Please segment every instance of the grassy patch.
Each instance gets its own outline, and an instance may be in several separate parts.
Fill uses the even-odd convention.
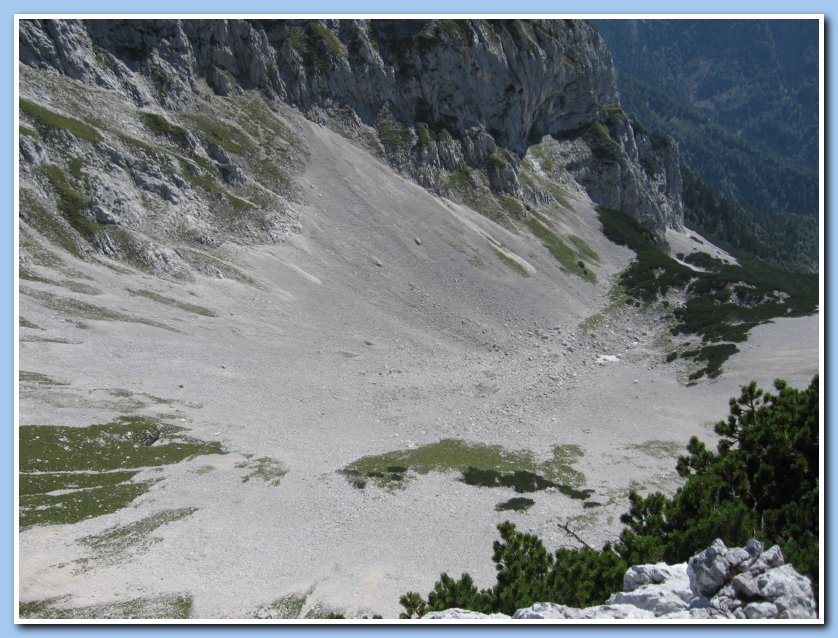
[[[600,311],[588,317],[580,322],[579,327],[582,332],[586,334],[602,325],[607,319],[618,317],[631,299],[619,284],[615,284],[609,291],[609,303]]]
[[[254,612],[254,617],[260,619],[296,619],[300,617],[307,600],[309,594],[291,594],[277,599],[268,605],[261,606]]]
[[[160,511],[137,521],[124,525],[118,525],[110,528],[99,534],[83,537],[78,541],[93,550],[93,558],[86,560],[87,564],[91,561],[100,564],[112,564],[120,562],[129,554],[138,554],[147,552],[152,545],[160,541],[160,537],[153,537],[152,533],[164,525],[187,517],[196,512],[198,508],[181,508]]]
[[[526,210],[523,204],[515,198],[508,195],[500,194],[498,196],[501,204],[506,211],[513,217],[520,220],[524,218],[526,214]]]
[[[21,97],[19,103],[20,110],[32,120],[42,133],[47,129],[61,129],[67,131],[77,138],[95,142],[102,141],[102,136],[96,129],[77,119],[60,114],[41,105]]]
[[[179,126],[173,124],[167,120],[164,116],[148,111],[140,111],[139,116],[141,121],[148,130],[155,135],[169,138],[183,149],[189,149],[189,141],[186,130]]]
[[[79,607],[67,607],[62,604],[69,600],[69,596],[52,598],[38,601],[33,601],[19,604],[19,614],[21,618],[67,620],[78,619],[186,619],[191,617],[193,605],[192,597],[188,595],[163,595],[154,597],[144,597],[118,602]]]
[[[685,452],[686,446],[682,443],[674,441],[652,440],[641,443],[628,445],[627,449],[635,450],[652,457],[661,459],[676,458]]]
[[[593,283],[597,281],[596,275],[580,262],[576,252],[565,243],[534,216],[529,216],[525,222],[535,236],[539,238],[550,253],[561,265],[565,271],[575,274]]]
[[[509,227],[510,225],[508,213],[495,197],[473,177],[471,169],[462,164],[460,170],[450,173],[443,182],[442,186],[456,199],[480,214],[497,223]]]
[[[29,288],[21,287],[20,292],[38,300],[46,307],[60,312],[67,316],[71,316],[91,320],[102,320],[119,321],[143,324],[171,331],[176,331],[167,325],[140,317],[98,306],[72,298],[60,297],[44,291],[39,291]]]
[[[179,250],[182,257],[195,269],[208,275],[220,278],[228,278],[257,288],[261,287],[260,283],[231,264],[204,251],[193,250],[182,246]]]
[[[50,164],[45,164],[40,167],[57,197],[59,210],[72,227],[82,236],[89,241],[94,234],[99,230],[99,225],[86,212],[89,200],[67,177],[63,169],[56,165]]]
[[[311,34],[317,38],[335,55],[343,57],[345,53],[341,44],[333,33],[324,25],[315,21],[311,21],[307,23],[307,27]]]
[[[391,489],[401,486],[411,472],[415,474],[425,474],[432,471],[441,472],[460,471],[462,480],[468,484],[495,487],[512,487],[518,491],[531,491],[531,487],[538,489],[553,487],[574,498],[587,498],[590,494],[588,490],[576,490],[578,486],[584,483],[584,476],[570,466],[583,452],[576,446],[557,446],[553,452],[553,458],[544,463],[537,463],[530,451],[510,451],[496,445],[472,444],[456,439],[445,439],[438,442],[407,450],[399,450],[375,456],[363,457],[341,471],[355,487],[364,488],[369,480],[379,487]]]
[[[705,375],[711,378],[719,375],[723,363],[738,350],[734,344],[745,340],[750,329],[773,318],[804,316],[816,311],[818,303],[818,276],[785,272],[737,254],[741,266],[714,264],[715,272],[697,272],[671,258],[656,245],[650,232],[635,220],[620,212],[604,207],[597,207],[604,232],[609,241],[629,247],[637,257],[620,275],[619,282],[629,299],[648,304],[656,302],[670,290],[676,290],[686,294],[687,302],[673,313],[675,321],[670,331],[672,335],[695,335],[701,338],[703,345],[680,355],[698,362],[703,366],[689,377],[695,380]]]
[[[601,257],[583,239],[575,235],[569,235],[568,239],[574,246],[578,254],[586,259],[598,264],[601,263]]]
[[[43,330],[43,328],[41,328],[35,324],[29,321],[21,316],[18,320],[19,327],[32,329]]]
[[[529,271],[521,264],[517,261],[513,259],[503,252],[494,247],[491,248],[501,262],[516,272],[523,277],[531,277]]]
[[[246,156],[257,152],[252,142],[242,130],[232,122],[209,114],[193,112],[184,112],[183,116],[193,125],[193,130],[196,130],[208,140],[230,153]]]
[[[236,464],[236,468],[245,468],[251,471],[240,479],[245,483],[255,478],[259,479],[272,486],[278,486],[281,480],[287,473],[287,468],[278,460],[268,457],[262,457],[257,459],[241,462]]]
[[[60,282],[38,274],[22,266],[19,270],[20,279],[29,281],[33,281],[67,289],[74,292],[91,295],[98,295],[102,294],[100,290],[84,283],[65,280]]]
[[[21,370],[19,371],[19,382],[38,384],[38,385],[55,386],[70,385],[66,382],[58,381],[46,375],[39,373]]]
[[[525,511],[534,505],[534,500],[524,497],[514,497],[506,501],[499,503],[495,506],[495,511]]]
[[[606,125],[601,122],[595,122],[593,125],[593,130],[596,134],[598,136],[609,143],[619,147],[619,144],[611,135],[609,130]]]
[[[413,135],[409,128],[394,119],[388,112],[385,116],[380,119],[377,124],[377,129],[380,141],[387,150],[391,152],[403,151],[409,149],[413,142]]]
[[[435,135],[426,122],[417,122],[415,128],[419,146],[424,147],[428,145],[433,141],[435,141]]]
[[[19,127],[19,131],[20,135],[26,136],[35,139],[41,139],[41,135],[36,131],[20,123]]]
[[[70,523],[115,511],[126,506],[150,487],[148,482],[138,483],[130,482],[140,469],[172,464],[200,455],[224,453],[219,443],[202,441],[186,436],[184,428],[160,423],[147,417],[123,416],[112,422],[81,427],[37,425],[22,425],[19,429],[20,489],[20,524],[22,528],[39,524]],[[159,425],[160,439],[149,445]]]
[[[157,293],[152,291],[142,289],[138,290],[126,289],[129,294],[133,296],[141,296],[150,299],[159,303],[177,308],[184,311],[203,316],[210,317],[218,317],[217,313],[205,307],[180,301]]]

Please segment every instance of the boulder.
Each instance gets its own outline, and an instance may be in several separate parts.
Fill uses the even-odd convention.
[[[539,602],[516,611],[512,618],[553,620],[580,619],[808,619],[817,619],[814,596],[810,581],[785,563],[778,545],[763,552],[763,544],[752,540],[743,548],[728,548],[718,538],[712,545],[690,559],[688,563],[670,565],[663,563],[631,566],[623,577],[624,591],[613,594],[605,604],[580,609],[550,602]],[[474,613],[457,609],[427,614],[424,618],[491,618],[483,614],[464,616]]]

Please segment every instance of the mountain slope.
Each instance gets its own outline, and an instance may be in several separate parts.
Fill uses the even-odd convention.
[[[568,523],[593,544],[616,537],[628,488],[675,489],[674,458],[694,433],[713,438],[703,423],[717,416],[742,379],[722,374],[715,383],[683,384],[693,364],[665,364],[671,321],[657,306],[631,305],[611,284],[636,256],[605,238],[592,194],[659,204],[650,221],[664,222],[666,197],[653,200],[644,187],[666,190],[672,156],[626,125],[625,115],[614,107],[596,109],[585,128],[539,139],[519,155],[491,141],[520,184],[521,194],[498,190],[512,174],[494,161],[467,163],[491,147],[488,131],[437,132],[420,147],[421,126],[390,117],[367,124],[356,110],[312,104],[304,114],[269,92],[255,55],[277,25],[215,24],[210,32],[242,45],[210,54],[217,70],[194,75],[194,41],[182,35],[199,29],[167,22],[135,29],[118,22],[85,30],[77,23],[49,23],[27,34],[33,58],[21,57],[20,112],[20,601],[23,616],[228,618],[321,616],[333,611],[397,615],[400,593],[430,587],[442,568],[469,571],[486,582],[493,576],[483,554],[498,522],[510,517],[556,546],[569,542],[556,523]],[[768,325],[769,337],[741,347],[761,374],[804,384],[817,367],[816,316]],[[424,189],[419,170],[432,149],[466,163],[440,172]],[[302,48],[332,41],[316,26],[301,24]],[[473,470],[514,478],[513,486],[475,484]],[[532,506],[520,512],[502,508],[529,486]],[[700,247],[696,236],[668,228],[667,235]],[[351,26],[323,23],[339,43]],[[83,57],[49,53],[75,42]],[[782,363],[769,356],[785,347]]]

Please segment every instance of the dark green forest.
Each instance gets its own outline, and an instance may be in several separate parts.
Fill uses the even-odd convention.
[[[741,396],[730,399],[728,418],[715,424],[715,432],[720,438],[715,453],[696,437],[691,438],[685,455],[678,458],[676,470],[686,482],[671,498],[659,492],[643,496],[632,490],[629,494],[629,510],[620,519],[626,525],[617,542],[596,550],[589,547],[548,552],[539,537],[518,531],[509,520],[499,525],[500,540],[494,542],[492,556],[497,572],[495,585],[480,590],[468,573],[456,580],[444,572],[426,597],[412,591],[401,596],[402,618],[421,617],[424,613],[457,607],[488,613],[499,612],[508,614],[539,601],[582,607],[604,603],[611,594],[622,590],[622,576],[630,565],[663,561],[684,562],[719,538],[728,546],[744,546],[751,537],[762,541],[766,547],[777,543],[788,561],[818,587],[819,549],[819,380],[816,376],[806,390],[791,389],[784,381],[775,381],[775,393],[764,392],[753,382],[741,388]]]
[[[683,186],[684,220],[687,226],[698,231],[719,246],[734,252],[743,251],[775,267],[801,273],[817,273],[819,266],[819,221],[817,217],[806,215],[764,213],[758,210],[746,208],[732,199],[721,195],[701,178],[690,170],[682,167]]]
[[[723,245],[744,251],[777,267],[798,272],[812,272],[818,269],[819,160],[819,73],[818,24],[816,20],[593,20],[608,46],[618,71],[618,83],[623,106],[640,128],[668,133],[679,143],[684,179],[685,223]]]
[[[815,168],[818,160],[818,20],[596,20],[592,22],[607,43],[619,72],[620,90],[624,91],[625,78],[630,77],[707,117],[712,122],[734,133],[742,139],[763,146],[788,159]],[[634,97],[625,95],[624,107],[631,114],[635,105]]]

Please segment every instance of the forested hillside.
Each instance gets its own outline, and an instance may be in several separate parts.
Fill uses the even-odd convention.
[[[819,213],[818,22],[813,20],[606,20],[593,22],[610,47],[618,73],[623,108],[644,127],[672,135],[679,144],[685,175],[685,221],[694,228],[780,266],[804,272],[817,267],[817,223],[805,218]]]

